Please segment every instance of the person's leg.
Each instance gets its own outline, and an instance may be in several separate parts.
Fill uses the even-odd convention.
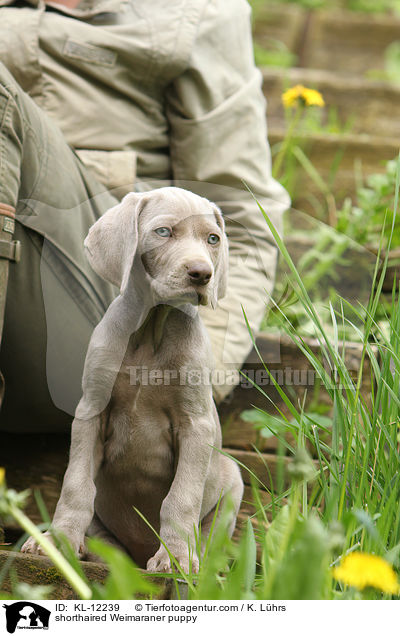
[[[266,244],[264,250],[263,261],[271,264],[267,276],[258,258],[251,253],[252,246],[249,244],[249,252],[237,257],[235,246],[231,249],[229,279],[226,296],[219,302],[216,310],[201,307],[201,313],[211,341],[215,364],[215,369],[213,377],[213,392],[217,405],[227,396],[241,380],[240,370],[243,365],[253,346],[252,337],[256,337],[261,321],[266,311],[273,290],[277,259],[277,251],[272,245]],[[246,320],[250,326],[250,334]]]
[[[256,336],[271,299],[274,285],[278,258],[278,251],[262,214],[246,192],[227,188],[221,192],[229,203],[224,214],[227,234],[229,239],[229,274],[226,295],[219,302],[216,310],[201,306],[200,311],[211,341],[215,362],[215,372],[213,378],[213,394],[218,405],[231,392],[242,377],[240,371],[253,347],[253,340]],[[278,185],[274,193],[274,182],[271,186],[271,198],[265,207],[277,230],[281,231],[283,211],[289,206],[289,201]],[[203,190],[211,198],[215,191],[213,185]],[[275,352],[279,355],[279,341]]]
[[[14,238],[21,242],[21,259],[10,264],[4,327],[0,356],[0,368],[5,378],[5,396],[0,415],[0,429],[14,431],[56,431],[68,428],[79,396],[84,357],[92,331],[117,291],[97,276],[91,269],[84,256],[83,241],[89,228],[103,212],[116,203],[115,199],[87,173],[54,124],[21,89],[4,66],[0,64],[0,204],[16,208],[16,226]]]

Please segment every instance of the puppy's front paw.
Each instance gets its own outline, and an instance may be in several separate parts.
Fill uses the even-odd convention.
[[[21,547],[21,552],[26,553],[41,555],[47,555],[43,549],[36,541],[33,537],[29,537]],[[54,545],[54,541],[49,531],[42,534]]]
[[[193,553],[190,557],[187,545],[177,550],[170,550],[184,573],[189,574],[190,570],[193,574],[198,573],[199,567],[199,562],[197,556]],[[172,565],[168,553],[162,544],[155,555],[148,560],[146,568],[149,572],[157,572],[172,573]]]
[[[39,555],[46,556],[46,553],[42,546],[41,547],[33,537],[29,537],[21,547],[21,552],[26,553]],[[81,558],[85,555],[86,551],[84,541],[75,540],[70,537],[65,535],[70,542],[76,554]],[[54,545],[56,544],[49,530],[42,534]]]

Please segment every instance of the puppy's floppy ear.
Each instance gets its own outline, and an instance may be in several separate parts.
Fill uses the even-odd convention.
[[[217,301],[225,296],[227,287],[228,277],[229,256],[228,249],[228,240],[225,231],[225,224],[221,210],[213,203],[212,206],[217,224],[221,231],[221,243],[217,262],[215,268],[215,277],[213,290],[211,300],[211,305],[214,310],[217,305]]]
[[[90,229],[84,243],[85,250],[89,263],[96,273],[104,279],[120,288],[122,294],[126,287],[136,251],[138,242],[138,216],[146,200],[146,193],[128,193],[121,202],[102,215]]]

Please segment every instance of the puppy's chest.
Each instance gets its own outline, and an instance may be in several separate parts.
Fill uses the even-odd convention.
[[[181,347],[171,346],[166,329],[165,337],[158,348],[154,348],[154,340],[145,333],[138,347],[133,340],[126,354],[113,390],[109,412],[106,451],[109,460],[124,455],[129,463],[129,457],[134,456],[136,462],[140,456],[145,463],[156,461],[163,463],[173,464],[178,450],[178,435],[180,427],[198,414],[199,409],[207,411],[212,400],[211,384],[188,381],[188,374],[200,366],[199,360],[184,354]]]
[[[192,403],[208,400],[212,392],[207,374],[210,370],[205,362],[204,349],[197,341],[198,349],[184,341],[178,347],[177,343],[170,344],[168,338],[164,338],[159,347],[155,349],[153,340],[144,338],[140,345],[131,345],[124,359],[113,390],[113,403],[119,407],[123,404],[126,411],[138,417],[144,411],[148,410],[156,416],[157,411],[162,414],[173,409],[178,417],[180,409],[185,414]]]
[[[153,462],[173,464],[178,445],[177,438],[179,423],[183,415],[180,411],[180,393],[179,388],[175,396],[175,386],[164,387],[158,380],[162,371],[159,366],[151,365],[145,368],[138,365],[128,365],[134,367],[120,372],[113,391],[107,427],[106,457],[110,463],[116,459],[120,460],[124,457],[127,464],[140,464],[140,468]]]

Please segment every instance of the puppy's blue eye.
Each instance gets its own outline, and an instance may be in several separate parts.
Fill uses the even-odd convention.
[[[210,234],[207,240],[208,243],[214,245],[218,243],[220,239],[218,235],[214,234]]]
[[[171,230],[167,227],[161,227],[154,230],[160,236],[164,238],[167,238],[171,236],[172,234]]]

